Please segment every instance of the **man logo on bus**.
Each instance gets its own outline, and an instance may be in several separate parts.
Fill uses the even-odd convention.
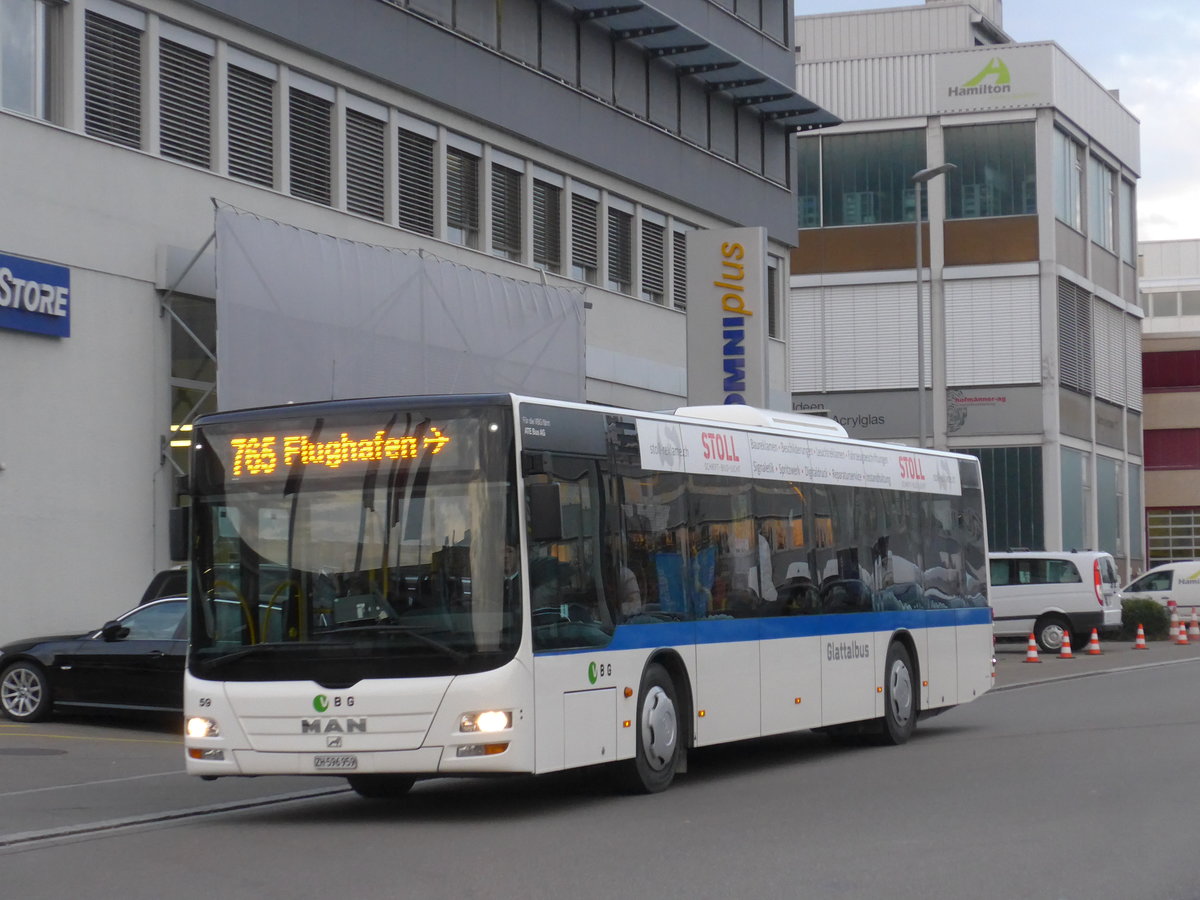
[[[323,694],[314,696],[312,703],[314,709],[318,712],[326,712],[329,708],[329,704],[328,697]]]

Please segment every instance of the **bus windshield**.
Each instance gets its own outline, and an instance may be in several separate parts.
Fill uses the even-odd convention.
[[[461,674],[495,668],[513,657],[520,638],[520,592],[506,588],[510,553],[517,540],[511,411],[502,405],[398,410],[381,402],[258,419],[246,415],[209,417],[196,428],[193,552],[195,561],[189,666],[196,677],[226,680],[314,680],[328,687],[351,685],[363,679]]]

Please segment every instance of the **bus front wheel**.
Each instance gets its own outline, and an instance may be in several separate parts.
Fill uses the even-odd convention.
[[[916,680],[910,655],[906,647],[898,641],[891,644],[886,658],[884,691],[885,705],[881,734],[884,743],[897,745],[905,743],[912,735],[918,718],[919,706]]]
[[[671,784],[677,771],[681,751],[679,710],[675,685],[665,668],[656,663],[648,666],[644,672],[639,690],[636,725],[636,753],[634,759],[626,763],[626,783],[628,788],[639,793],[655,793],[664,790]]]

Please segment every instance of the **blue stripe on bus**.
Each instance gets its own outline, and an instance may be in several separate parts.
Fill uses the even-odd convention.
[[[898,611],[829,615],[732,619],[706,619],[694,621],[620,625],[616,628],[611,641],[603,646],[541,651],[537,655],[555,655],[652,648],[693,644],[708,644],[825,636],[835,636],[899,630],[913,630],[970,625],[991,625],[991,614],[987,606],[957,609]]]

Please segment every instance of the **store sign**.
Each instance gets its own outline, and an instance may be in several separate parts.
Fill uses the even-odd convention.
[[[1051,105],[1053,92],[1053,46],[1049,44],[1018,47],[1005,47],[994,45],[957,53],[938,54],[934,56],[936,105],[939,112],[977,111]]]
[[[687,232],[687,292],[688,405],[745,404],[758,407],[767,407],[766,351],[767,347],[766,231],[757,228],[695,230]]]
[[[70,270],[66,267],[0,254],[0,328],[67,338],[70,334]]]

